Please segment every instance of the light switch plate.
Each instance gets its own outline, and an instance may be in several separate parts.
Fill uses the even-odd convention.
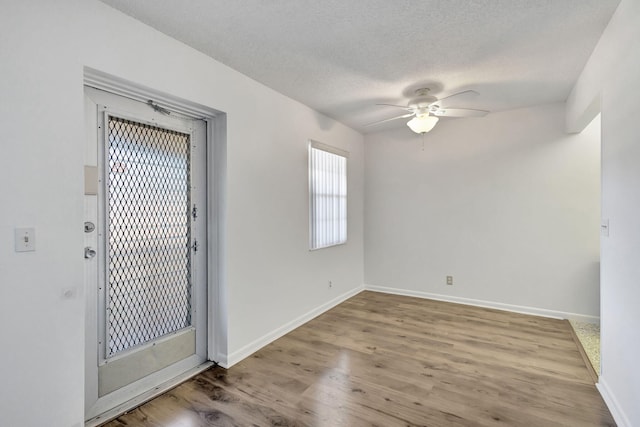
[[[35,228],[15,228],[15,252],[24,252],[35,251]]]

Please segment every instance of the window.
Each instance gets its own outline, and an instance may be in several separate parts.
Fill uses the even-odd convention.
[[[347,161],[348,153],[339,149],[325,145],[315,141],[310,141],[309,148],[309,177],[310,199],[310,249],[313,250],[346,243],[347,237]]]

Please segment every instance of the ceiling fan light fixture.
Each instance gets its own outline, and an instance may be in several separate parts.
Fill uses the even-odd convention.
[[[424,115],[417,116],[407,122],[407,126],[414,132],[420,134],[426,133],[432,130],[440,118],[426,114]]]

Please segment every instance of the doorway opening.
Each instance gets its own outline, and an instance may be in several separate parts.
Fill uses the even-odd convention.
[[[601,367],[600,356],[601,352],[600,327],[600,317],[595,317],[590,321],[569,319],[573,334],[586,365],[595,383],[597,383],[598,379],[601,374]],[[597,114],[593,119],[585,128],[582,132],[587,133],[592,137],[596,139],[602,153],[601,128],[601,115]],[[600,239],[607,237],[609,232],[608,225],[608,220],[601,218]],[[602,180],[601,159],[596,170],[598,182]],[[597,288],[593,293],[600,299],[601,292],[600,287],[600,277],[598,277]],[[602,245],[600,243],[597,260],[598,275],[600,270],[601,249]],[[600,206],[602,206],[600,193]],[[598,233],[595,229],[593,233]]]

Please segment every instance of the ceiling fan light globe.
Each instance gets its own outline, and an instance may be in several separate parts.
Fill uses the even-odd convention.
[[[417,116],[407,122],[407,126],[414,132],[419,134],[426,133],[432,130],[434,126],[435,126],[439,119],[438,117],[427,115],[420,115],[422,116]]]

